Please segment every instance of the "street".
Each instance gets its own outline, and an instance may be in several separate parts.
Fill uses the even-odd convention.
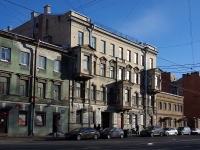
[[[106,149],[117,149],[121,150],[126,149],[164,149],[162,150],[171,149],[200,149],[200,135],[185,135],[183,136],[173,136],[165,137],[167,136],[161,137],[157,136],[152,138],[153,137],[136,137],[120,139],[119,138],[115,139],[97,139],[99,140],[90,139],[78,141],[74,140],[65,140],[65,139],[61,137],[58,139],[49,138],[45,139],[30,139],[32,138],[24,139],[19,138],[21,137],[15,138],[5,138],[1,137],[0,140],[0,150],[8,150],[13,149],[18,150],[37,149],[41,149],[56,150],[54,149],[62,150],[71,149],[69,150],[82,149],[97,149],[101,150]]]

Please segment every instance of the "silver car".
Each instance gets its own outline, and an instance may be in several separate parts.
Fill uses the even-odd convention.
[[[174,136],[178,135],[178,131],[176,129],[172,128],[164,128],[164,135],[168,136],[171,135],[176,135]]]
[[[190,135],[191,134],[191,130],[190,127],[185,127],[187,126],[183,127],[178,127],[177,131],[178,129],[178,134],[182,135],[186,134]]]
[[[200,134],[200,129],[198,128],[191,128],[191,134],[194,134],[192,135],[196,134]]]

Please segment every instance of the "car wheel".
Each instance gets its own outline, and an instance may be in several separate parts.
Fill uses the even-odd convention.
[[[183,136],[184,135],[182,131],[181,135]]]
[[[169,133],[167,131],[166,136],[169,136]]]
[[[98,137],[95,133],[94,138],[96,141],[98,138]]]
[[[155,136],[153,135],[155,134],[151,133],[151,137]]]
[[[81,140],[81,135],[77,135],[77,140]]]
[[[110,139],[112,137],[109,135],[107,135],[107,139]]]
[[[120,138],[123,138],[125,136],[122,134],[121,133]]]
[[[160,134],[161,138],[163,135],[162,131]]]
[[[177,136],[177,135],[176,131],[174,135]]]
[[[188,133],[189,136],[191,133]]]

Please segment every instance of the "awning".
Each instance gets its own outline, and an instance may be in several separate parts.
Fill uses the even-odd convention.
[[[165,117],[161,120],[172,120],[172,118],[170,117]]]
[[[178,119],[177,122],[186,121],[187,121],[189,120],[185,117]]]

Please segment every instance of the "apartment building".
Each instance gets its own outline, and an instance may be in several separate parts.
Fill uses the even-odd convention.
[[[53,126],[58,123],[60,130],[64,132],[68,132],[68,111],[69,107],[68,99],[69,95],[68,91],[69,83],[67,79],[67,70],[64,64],[66,63],[68,51],[64,50],[60,47],[20,35],[13,33],[4,31],[0,31],[0,46],[1,50],[0,57],[0,119],[0,134],[11,135],[47,135],[53,131]]]
[[[163,127],[172,127],[177,128],[183,126],[187,126],[187,119],[183,114],[183,110],[184,106],[183,101],[183,96],[180,96],[164,92],[159,92],[161,93],[156,94],[156,99],[155,97],[157,104],[157,125],[159,125]]]
[[[70,130],[76,127],[89,126],[93,126],[93,123],[100,124],[102,128],[109,127],[120,127],[124,129],[132,129],[138,124],[141,129],[144,126],[152,125],[156,124],[156,104],[154,99],[154,95],[161,90],[160,80],[161,78],[161,72],[156,66],[156,57],[158,53],[155,47],[148,44],[144,44],[128,36],[114,32],[106,27],[96,23],[92,23],[91,19],[76,12],[71,10],[63,14],[57,15],[51,14],[51,7],[48,5],[44,7],[44,14],[39,15],[35,12],[32,13],[32,19],[26,23],[12,30],[13,32],[31,37],[37,39],[41,39],[47,42],[62,46],[68,49],[71,57],[66,64],[68,73],[70,77],[69,96],[70,103],[69,114],[69,130]]]

